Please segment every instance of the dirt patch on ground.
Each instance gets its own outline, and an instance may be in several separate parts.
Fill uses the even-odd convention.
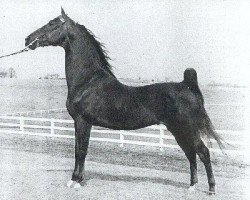
[[[74,140],[65,139],[9,135],[0,135],[0,141],[1,147],[0,151],[1,155],[0,177],[1,190],[0,188],[1,199],[112,199],[158,199],[211,199],[206,193],[208,187],[204,168],[199,161],[199,183],[196,193],[188,193],[187,189],[189,182],[189,165],[181,151],[171,150],[162,155],[155,149],[121,149],[115,145],[108,145],[96,143],[91,143],[86,165],[86,185],[78,190],[65,187],[66,182],[70,179],[74,163]],[[250,168],[242,161],[220,157],[213,158],[213,163],[217,184],[217,194],[213,199],[244,199],[248,181],[246,169]]]

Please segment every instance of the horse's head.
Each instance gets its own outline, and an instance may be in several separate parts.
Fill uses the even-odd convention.
[[[29,46],[29,48],[33,50],[37,48],[37,47],[50,46],[50,45],[55,46],[64,46],[65,44],[66,37],[69,37],[70,27],[71,27],[71,23],[74,23],[65,13],[63,9],[61,9],[61,15],[56,18],[52,20],[47,24],[30,34],[25,40],[25,46]]]

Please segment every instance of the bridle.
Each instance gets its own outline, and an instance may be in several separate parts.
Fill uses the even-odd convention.
[[[42,35],[39,37],[38,37],[34,40],[28,45],[23,49],[13,53],[1,56],[0,55],[0,59],[6,57],[7,57],[18,54],[29,51],[30,49],[29,47],[32,45],[41,38],[46,34],[44,34]],[[65,19],[64,21],[63,17],[60,16],[59,18],[63,23],[60,25],[55,27],[52,31],[56,30],[56,29],[65,23]]]

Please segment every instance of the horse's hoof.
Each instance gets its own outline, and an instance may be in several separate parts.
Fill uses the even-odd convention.
[[[208,194],[211,195],[215,195],[215,186],[214,185],[210,185],[209,188]]]
[[[67,187],[69,187],[70,188],[74,182],[75,181],[69,180],[67,183]]]
[[[75,190],[76,189],[82,188],[81,187],[80,183],[76,183],[74,186]]]
[[[194,192],[196,190],[196,186],[194,185],[192,186],[190,186],[188,190],[190,192]]]
[[[208,194],[211,195],[215,195],[215,191],[208,191]]]

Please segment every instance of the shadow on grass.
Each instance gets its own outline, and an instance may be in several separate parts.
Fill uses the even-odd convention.
[[[93,179],[97,179],[110,181],[114,181],[133,182],[148,182],[174,186],[180,188],[186,188],[186,190],[189,186],[190,185],[182,182],[176,181],[175,181],[157,177],[143,177],[139,176],[123,175],[114,175],[101,173],[86,171],[86,177],[84,183],[85,185],[89,180]]]
[[[114,181],[133,182],[147,182],[160,184],[164,185],[173,186],[177,188],[185,189],[188,193],[188,194],[192,194],[193,192],[188,191],[188,189],[190,185],[187,183],[176,181],[171,180],[157,177],[144,177],[140,176],[120,175],[116,175],[106,174],[88,171],[85,172],[86,175],[85,180],[80,184],[83,186],[88,184],[87,182],[92,179],[96,179],[110,181]],[[196,188],[196,191],[199,192],[209,195],[209,192],[201,189],[200,188]]]
[[[86,171],[85,174],[85,178],[83,182],[81,184],[82,186],[87,185],[88,181],[92,179],[96,179],[110,181],[114,181],[133,182],[148,182],[161,184],[166,185],[174,186],[180,188],[188,189],[189,188],[189,184],[177,181],[156,177],[144,177],[140,176],[122,175],[114,175],[101,173],[90,171]],[[72,170],[63,170],[58,169],[60,170],[47,170],[45,171],[51,172],[60,171],[64,171],[64,172],[68,171],[72,172]]]

